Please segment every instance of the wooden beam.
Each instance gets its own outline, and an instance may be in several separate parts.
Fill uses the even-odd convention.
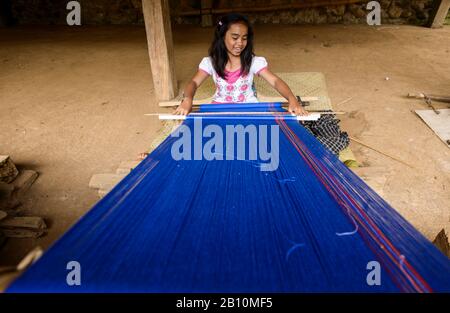
[[[274,114],[278,112],[273,112],[272,116],[275,117],[286,117],[298,120],[299,121],[315,121],[319,119],[321,115],[321,113],[311,113],[308,115],[301,116],[297,115],[291,115],[283,114],[280,112],[281,114]],[[184,120],[188,117],[184,115],[164,114],[158,114],[159,120]],[[194,114],[192,113],[187,116],[189,116],[193,118],[202,118],[209,115],[204,113],[200,114]],[[258,119],[257,115],[252,114],[252,119]],[[229,116],[225,116],[221,118],[226,118],[231,119],[231,117]],[[216,118],[220,118],[218,115]]]
[[[433,9],[430,18],[429,26],[432,28],[439,28],[443,27],[443,25],[450,8],[450,0],[435,0],[433,4]]]
[[[172,36],[170,21],[170,12],[168,0],[142,0],[143,12],[147,37],[148,49],[152,72],[153,82],[156,95],[159,100],[168,100],[173,98],[177,92],[177,85],[175,72],[174,59]]]
[[[269,4],[261,6],[239,7],[233,7],[233,2],[230,2],[232,7],[223,7],[219,6],[215,8],[211,9],[211,14],[224,14],[234,12],[244,13],[251,12],[270,12],[274,11],[289,10],[309,8],[324,6],[334,6],[344,4],[350,4],[368,2],[363,0],[306,0],[283,4]],[[174,13],[175,16],[189,16],[202,15],[202,9],[198,10],[188,10]],[[225,5],[228,5],[228,2],[225,2]]]
[[[258,99],[262,102],[279,102],[286,103],[287,101],[285,98],[281,97],[273,97],[259,96]],[[159,102],[159,106],[162,107],[172,107],[179,106],[182,100],[180,99],[174,99],[176,100],[164,101]],[[210,103],[212,99],[210,98],[204,98],[206,99],[201,99],[193,100],[193,106],[196,107],[194,106],[204,105]],[[303,97],[303,96],[299,98],[301,99],[302,103],[307,104],[310,102],[314,101],[318,101],[320,99],[317,97]]]

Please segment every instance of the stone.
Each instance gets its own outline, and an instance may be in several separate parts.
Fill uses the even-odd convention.
[[[445,255],[450,258],[450,246],[449,241],[444,229],[442,229],[438,234],[434,240],[433,239],[433,244]]]
[[[344,15],[346,10],[346,6],[344,5],[337,5],[339,6],[326,7],[326,10],[328,14],[331,14],[337,16],[342,16]]]
[[[401,17],[406,19],[411,17],[415,14],[414,13],[412,9],[404,9],[401,15]]]
[[[359,19],[352,14],[353,13],[347,12],[346,12],[343,17],[343,20],[344,24],[355,24],[359,23]]]
[[[305,9],[297,12],[296,16],[295,14],[295,19],[298,24],[313,24],[317,19],[319,14],[317,10],[313,9]]]
[[[280,16],[280,22],[283,24],[293,24],[295,20],[295,19],[290,12],[286,11],[282,11],[284,12],[280,12],[279,18]]]
[[[389,8],[392,2],[392,0],[380,0],[379,2],[382,9],[386,9]]]
[[[19,172],[9,156],[5,155],[0,155],[0,181],[7,183],[9,183],[13,181],[17,176]]]
[[[417,1],[412,1],[411,6],[415,11],[423,11],[425,8],[425,3],[423,1],[419,1],[415,0]]]
[[[368,12],[361,7],[361,5],[356,4],[352,4],[348,6],[350,11],[355,17],[360,18],[367,16],[367,14]]]
[[[403,11],[404,10],[400,7],[394,4],[392,4],[388,11],[389,17],[394,18],[398,18],[402,15]]]
[[[343,18],[344,17],[340,16],[329,15],[327,18],[327,23],[332,24],[337,24],[341,22]]]

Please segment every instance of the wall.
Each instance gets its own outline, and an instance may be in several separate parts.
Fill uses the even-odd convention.
[[[254,13],[245,13],[254,24],[274,23],[287,24],[309,24],[340,23],[348,24],[359,23],[365,23],[366,17],[365,3],[359,4],[352,4],[314,8]],[[107,24],[143,24],[143,19],[140,0],[117,0],[113,1],[103,0],[80,0],[82,15],[82,24],[102,25]],[[66,8],[67,0],[1,0],[11,3],[12,19],[18,24],[66,24],[66,16],[68,12]],[[380,0],[382,11],[382,24],[403,24],[424,25],[427,21],[430,13],[432,0]],[[200,24],[200,16],[179,16],[178,14],[187,10],[200,9],[200,1],[190,0],[170,0],[172,20],[175,24]],[[232,7],[237,9],[245,7],[289,4],[296,1],[280,0],[258,0],[254,1],[244,0],[220,0],[214,2],[216,8],[227,8]]]

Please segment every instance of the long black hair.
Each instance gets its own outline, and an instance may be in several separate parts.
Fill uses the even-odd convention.
[[[241,75],[245,75],[249,73],[252,62],[252,59],[254,55],[253,48],[253,29],[250,23],[246,17],[240,14],[234,13],[230,13],[218,19],[214,35],[213,41],[209,49],[209,56],[211,57],[213,66],[217,74],[224,79],[226,79],[225,68],[228,61],[228,55],[224,40],[225,35],[231,25],[237,23],[241,23],[247,26],[248,30],[247,39],[247,45],[240,55],[241,63]]]

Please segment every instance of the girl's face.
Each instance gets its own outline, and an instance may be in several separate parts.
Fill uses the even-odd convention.
[[[247,44],[248,30],[247,25],[240,23],[231,24],[225,35],[224,42],[228,53],[234,56],[240,56],[241,53],[245,48]]]

